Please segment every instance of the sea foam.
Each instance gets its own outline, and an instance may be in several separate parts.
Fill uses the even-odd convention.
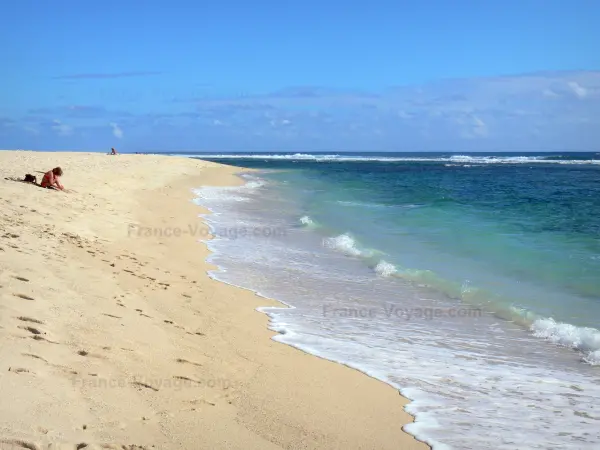
[[[482,156],[460,155],[423,157],[407,156],[373,156],[329,154],[325,155],[300,153],[278,154],[249,154],[240,153],[236,154],[185,154],[181,156],[206,159],[228,160],[232,159],[247,160],[280,160],[326,162],[351,162],[372,161],[395,162],[435,162],[479,164],[547,164],[576,165],[587,165],[591,164],[600,165],[600,159],[579,160],[575,159],[551,159],[545,156]]]
[[[398,272],[396,268],[393,264],[389,263],[384,260],[380,260],[374,269],[374,271],[379,275],[384,277],[388,277]]]
[[[309,226],[314,225],[314,221],[308,216],[305,215],[300,218],[299,221],[302,225]]]
[[[558,345],[572,348],[584,353],[584,361],[592,365],[600,365],[600,331],[594,328],[578,327],[571,324],[557,322],[551,318],[536,319],[531,326],[534,335],[548,340]]]
[[[265,180],[255,176],[243,173],[242,178],[247,181],[244,185],[240,186],[222,187],[206,186],[196,189],[193,191],[197,198],[196,203],[198,204],[228,202],[245,202],[249,200],[243,194],[264,186],[267,184]]]
[[[349,256],[359,256],[363,254],[357,247],[355,239],[351,235],[346,233],[338,236],[323,239],[323,246],[327,248],[335,250],[345,254]]]

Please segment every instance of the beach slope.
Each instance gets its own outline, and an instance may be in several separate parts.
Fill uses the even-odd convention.
[[[395,389],[344,366],[326,361],[271,340],[267,317],[254,308],[277,303],[208,278],[207,248],[198,240],[207,238],[207,230],[198,215],[206,212],[193,203],[192,189],[204,185],[238,185],[237,168],[186,158],[146,155],[109,155],[88,153],[0,151],[0,448],[255,449],[423,449],[428,448],[401,430],[412,418],[402,410],[406,402]],[[55,166],[63,167],[62,183],[72,192],[65,193],[5,179],[32,173],[38,177]]]

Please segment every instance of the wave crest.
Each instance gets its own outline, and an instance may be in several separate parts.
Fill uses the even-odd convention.
[[[305,215],[299,219],[299,221],[302,225],[309,226],[314,225],[314,222],[309,216]]]
[[[461,165],[468,167],[465,163],[472,164],[567,164],[587,165],[591,164],[600,165],[600,159],[578,159],[566,155],[554,156],[475,156],[467,155],[433,156],[424,156],[420,157],[414,156],[378,156],[326,154],[328,155],[302,153],[288,154],[248,154],[239,153],[235,154],[185,154],[181,156],[203,159],[214,159],[221,160],[225,159],[258,160],[280,160],[326,162],[366,162],[370,161],[389,162],[441,162]]]
[[[345,254],[349,256],[359,256],[363,253],[357,248],[355,239],[347,233],[341,235],[334,237],[327,238],[323,239],[323,246],[330,249],[338,251]]]
[[[580,327],[565,323],[557,322],[551,318],[536,319],[530,327],[535,336],[543,338],[552,342],[555,344],[575,349],[584,353],[584,360],[591,365],[600,365],[600,331],[594,328]]]
[[[393,264],[389,263],[384,260],[382,260],[375,266],[374,270],[377,274],[383,277],[388,277],[393,275],[397,273],[397,269],[396,268]]]

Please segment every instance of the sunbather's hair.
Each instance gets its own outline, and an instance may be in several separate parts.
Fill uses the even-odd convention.
[[[61,168],[59,167],[57,167],[52,170],[52,171],[54,175],[58,176],[62,176],[63,174],[63,172]]]

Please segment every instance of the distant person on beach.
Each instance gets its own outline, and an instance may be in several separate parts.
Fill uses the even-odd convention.
[[[60,184],[59,178],[64,173],[60,167],[56,167],[50,171],[46,172],[43,177],[40,186],[44,188],[62,190],[65,188]]]
[[[116,148],[111,148],[111,153],[109,154],[113,155],[117,155],[117,153],[115,149]]]

